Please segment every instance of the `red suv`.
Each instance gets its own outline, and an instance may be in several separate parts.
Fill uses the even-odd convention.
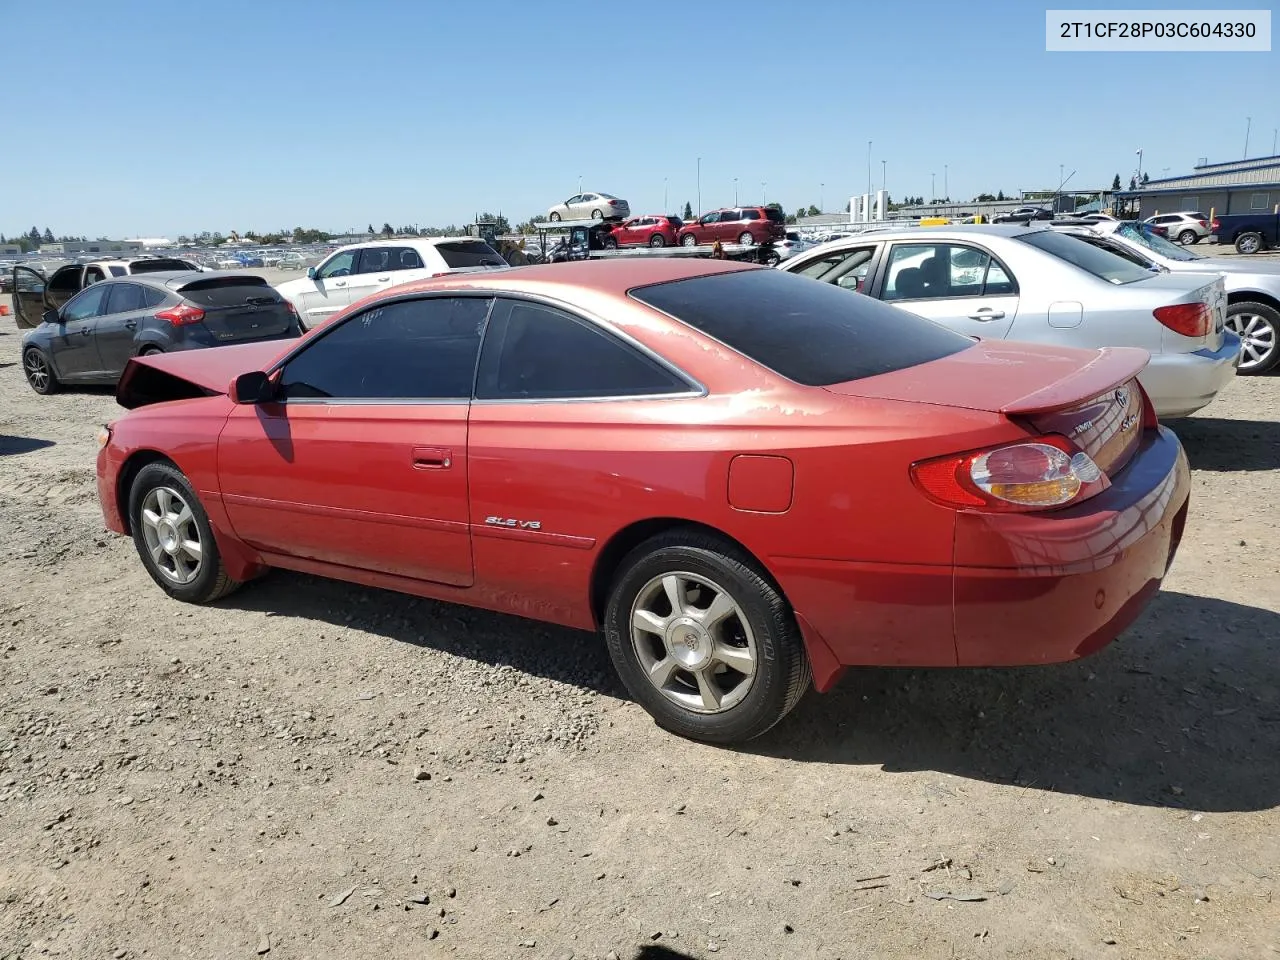
[[[685,246],[713,243],[717,240],[726,243],[757,244],[785,238],[785,216],[782,210],[776,207],[749,206],[721,209],[704,214],[698,220],[684,225],[678,232],[679,242]]]
[[[661,247],[678,243],[678,232],[684,223],[679,217],[659,215],[647,215],[629,218],[613,228],[611,238],[617,246],[647,245],[653,247]]]

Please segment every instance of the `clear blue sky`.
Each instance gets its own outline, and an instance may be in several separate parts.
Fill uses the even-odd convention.
[[[779,200],[789,211],[820,200],[832,211],[867,186],[867,140],[877,189],[885,162],[892,196],[930,193],[930,174],[955,197],[1056,185],[1060,165],[1078,171],[1068,186],[1105,185],[1134,171],[1138,146],[1152,178],[1185,171],[1202,155],[1216,161],[1242,157],[1247,116],[1252,116],[1251,156],[1269,154],[1280,119],[1280,53],[1045,53],[1045,3],[1009,0],[982,3],[843,0],[626,0],[622,2],[377,0],[58,3],[3,1],[6,122],[0,156],[0,232],[50,227],[57,233],[113,237],[313,226],[333,230],[375,223],[461,224],[485,209],[521,221],[585,187],[626,197],[635,212],[660,211],[666,178],[670,210],[696,200],[696,158],[700,156],[702,208],[731,204],[736,176],[740,201]],[[1224,9],[1267,4],[1199,1],[1185,6]]]

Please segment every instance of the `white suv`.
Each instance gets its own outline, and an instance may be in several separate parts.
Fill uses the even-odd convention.
[[[1154,216],[1147,219],[1145,223],[1166,229],[1168,240],[1185,245],[1194,244],[1209,235],[1208,218],[1203,212],[1186,211]]]
[[[276,290],[293,304],[306,329],[323,323],[352,303],[393,286],[450,273],[463,273],[508,267],[507,262],[484,240],[466,237],[441,237],[378,241],[341,247],[315,267],[307,268],[307,276],[277,284]]]

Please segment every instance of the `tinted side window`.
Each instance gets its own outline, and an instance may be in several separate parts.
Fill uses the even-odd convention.
[[[903,369],[951,355],[973,346],[973,341],[927,320],[869,298],[777,270],[743,270],[632,289],[631,296],[707,334],[758,363],[797,383],[814,386],[835,384]]]
[[[741,219],[748,220],[757,220],[761,219],[759,210],[753,209],[743,209]]]
[[[487,331],[476,391],[477,399],[509,400],[637,396],[686,392],[691,387],[642,353],[592,325],[559,310],[528,302],[499,300]]]
[[[455,268],[487,266],[506,266],[506,262],[501,257],[488,243],[478,240],[461,240],[437,243],[434,247],[449,268]]]
[[[82,268],[78,266],[71,266],[58,269],[52,276],[48,284],[48,291],[53,292],[67,293],[79,289],[82,272]]]
[[[352,272],[356,274],[365,274],[385,272],[391,269],[393,248],[381,247],[371,247],[361,250],[357,264]]]
[[[109,298],[104,313],[113,314],[142,310],[145,305],[143,288],[139,285],[134,283],[113,283],[109,289]]]
[[[148,309],[161,305],[167,297],[162,291],[149,287],[142,287],[143,297],[143,307]]]
[[[75,321],[82,320],[99,315],[102,311],[102,306],[109,288],[101,285],[95,285],[84,290],[69,301],[62,309],[61,316],[64,321]]]
[[[485,298],[433,298],[393,302],[372,308],[354,316],[313,342],[284,368],[280,382],[284,398],[468,400],[471,396],[482,333],[491,301]]]

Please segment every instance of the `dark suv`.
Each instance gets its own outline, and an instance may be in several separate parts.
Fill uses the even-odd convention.
[[[679,243],[684,246],[714,243],[717,239],[722,243],[758,244],[786,238],[785,215],[780,208],[773,206],[749,206],[721,209],[704,214],[696,220],[683,225],[678,234]]]

